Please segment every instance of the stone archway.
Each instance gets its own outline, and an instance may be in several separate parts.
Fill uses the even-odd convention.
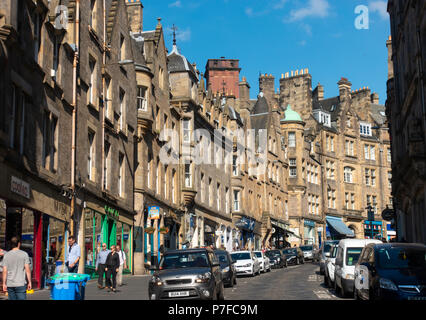
[[[351,224],[347,227],[350,229],[354,232],[354,238],[357,239],[363,239],[364,237],[364,236],[360,231],[358,227],[354,224]]]

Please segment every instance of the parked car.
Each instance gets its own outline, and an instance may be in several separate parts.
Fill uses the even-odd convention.
[[[355,267],[355,288],[354,295],[356,299],[383,300],[426,300],[426,246],[422,244],[391,243],[387,244],[369,244],[364,248],[358,261]]]
[[[254,254],[253,252],[249,251],[239,251],[231,253],[231,255],[232,259],[236,261],[235,266],[237,273],[237,275],[252,275],[250,276],[260,275],[261,270],[260,263],[260,262]]]
[[[284,256],[280,250],[276,249],[272,250],[269,250],[265,252],[265,255],[269,258],[270,262],[271,268],[280,268],[287,267],[287,262]]]
[[[174,250],[165,252],[158,267],[151,267],[154,273],[149,283],[148,290],[150,300],[171,299],[183,299],[224,300],[224,286],[219,262],[213,250],[209,248],[196,249]]]
[[[294,264],[298,265],[300,264],[304,264],[305,260],[304,259],[304,255],[302,250],[298,247],[295,247],[291,248],[283,249],[282,252],[285,257],[287,264]]]
[[[339,240],[327,240],[323,242],[321,248],[320,248],[318,253],[318,257],[320,264],[320,274],[323,275],[324,275],[325,267],[325,261],[326,257],[328,257],[330,253],[330,249],[331,249],[333,245],[335,245],[339,243]]]
[[[334,287],[334,278],[335,264],[335,260],[336,258],[338,245],[333,245],[330,251],[330,255],[326,258],[325,263],[324,282],[325,286],[330,287]]]
[[[300,248],[302,251],[303,252],[305,261],[308,260],[313,260],[313,252],[314,248],[313,245],[306,245],[304,246],[300,246]]]
[[[334,285],[335,291],[343,297],[347,296],[349,294],[353,294],[354,290],[354,277],[355,265],[357,262],[362,250],[367,244],[372,243],[383,243],[379,240],[369,239],[344,239],[339,242],[336,256],[335,265]]]
[[[236,281],[237,276],[236,272],[235,263],[228,251],[224,250],[214,250],[215,253],[219,261],[222,274],[222,278],[225,286],[233,287],[233,286],[237,284],[237,279]]]
[[[268,257],[261,251],[254,251],[254,253],[259,260],[260,260],[261,266],[261,272],[270,272],[271,270],[270,261]]]

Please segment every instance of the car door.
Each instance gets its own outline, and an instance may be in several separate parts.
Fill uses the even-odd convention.
[[[359,296],[363,298],[363,299],[367,299],[368,295],[369,277],[369,271],[368,269],[363,263],[367,262],[369,254],[370,254],[371,248],[367,247],[363,249],[363,251],[355,268],[355,285],[356,289],[358,292]]]
[[[335,283],[340,287],[342,286],[341,282],[341,278],[343,263],[343,248],[339,246],[338,248],[335,265]]]

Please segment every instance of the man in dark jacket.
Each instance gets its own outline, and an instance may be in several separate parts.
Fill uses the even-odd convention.
[[[116,277],[119,270],[120,264],[120,259],[118,254],[114,245],[112,246],[111,247],[111,251],[108,255],[105,263],[106,269],[105,267],[106,275],[106,285],[109,289],[109,291],[117,292],[116,291]],[[111,282],[111,277],[112,279],[112,285]]]

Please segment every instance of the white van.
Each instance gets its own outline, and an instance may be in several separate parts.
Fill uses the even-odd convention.
[[[379,240],[367,239],[344,239],[339,241],[335,263],[335,268],[334,283],[335,291],[339,293],[344,297],[349,294],[353,294],[354,290],[354,277],[355,265],[357,262],[362,250],[367,244],[372,243],[383,243]]]

